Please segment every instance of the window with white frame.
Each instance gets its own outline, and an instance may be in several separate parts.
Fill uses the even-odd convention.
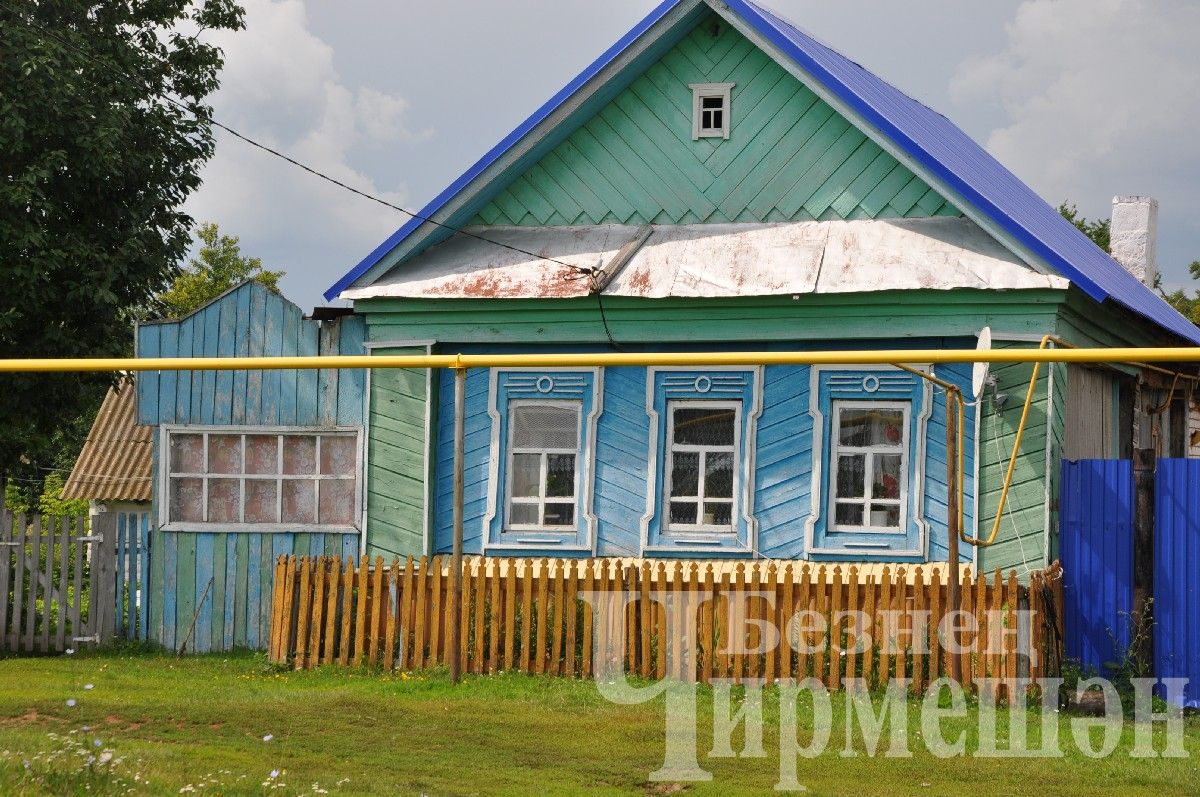
[[[733,532],[738,432],[741,402],[683,400],[668,402],[668,446],[666,475],[667,531]]]
[[[507,528],[520,531],[543,530],[571,530],[577,527],[576,511],[579,482],[581,419],[581,403],[576,401],[510,401],[508,416],[509,439],[507,457]]]
[[[906,519],[908,456],[908,428],[910,405],[906,402],[834,401],[833,406],[833,436],[831,452],[834,480],[831,498],[832,531],[876,531],[895,533],[905,527]]]
[[[256,430],[180,430],[168,431],[165,481],[167,524],[174,527],[215,524],[252,527],[273,526],[354,529],[357,525],[358,434],[353,431],[303,432]]]
[[[731,110],[731,94],[734,83],[690,84],[693,94],[693,139],[708,138],[729,138],[731,126],[730,114]]]

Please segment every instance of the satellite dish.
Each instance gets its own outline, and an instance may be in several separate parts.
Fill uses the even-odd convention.
[[[978,399],[982,392],[989,372],[989,362],[975,362],[973,366],[972,379],[972,393],[974,399]],[[992,336],[990,327],[985,327],[979,332],[976,351],[989,351],[992,347]]]

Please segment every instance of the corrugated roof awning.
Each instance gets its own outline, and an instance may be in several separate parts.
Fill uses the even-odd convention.
[[[151,497],[151,465],[152,427],[136,424],[136,386],[131,380],[109,389],[63,491],[63,498],[105,501],[149,501]]]
[[[654,298],[708,298],[920,289],[1027,289],[1068,287],[1068,279],[1034,271],[970,220],[959,218],[792,222],[769,224],[702,224],[654,227],[648,238],[612,276],[603,295]],[[373,284],[346,291],[346,298],[568,298],[588,295],[591,285],[585,270],[610,268],[623,248],[637,241],[641,227],[616,225],[584,227],[477,227],[469,230],[478,237],[459,235],[418,255]],[[535,258],[515,249],[537,253]]]

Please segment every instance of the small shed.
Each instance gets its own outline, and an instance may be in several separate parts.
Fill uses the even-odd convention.
[[[196,652],[263,646],[269,632],[272,564],[279,554],[357,556],[362,533],[365,371],[333,368],[316,370],[146,371],[138,379],[137,419],[150,427],[153,508],[150,515],[150,637],[175,650],[185,643]],[[142,323],[137,328],[138,357],[265,357],[351,355],[364,353],[364,321],[349,310],[329,309],[306,316],[298,306],[258,282],[249,280],[183,318]]]
[[[119,512],[142,512],[150,509],[152,480],[152,426],[138,424],[136,414],[136,385],[132,378],[126,378],[109,388],[63,490],[63,499],[90,501],[90,514],[108,511]]]

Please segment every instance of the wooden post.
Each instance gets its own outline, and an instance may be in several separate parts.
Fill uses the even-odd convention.
[[[451,574],[452,584],[452,599],[450,609],[450,638],[449,643],[451,676],[453,684],[459,684],[461,677],[461,662],[459,654],[462,640],[461,616],[462,602],[462,582],[464,475],[464,428],[466,373],[465,368],[455,368],[453,514],[453,540]]]
[[[958,454],[957,425],[962,420],[957,418],[957,391],[952,392],[948,390],[946,394],[946,409],[948,490],[947,501],[949,601],[949,612],[957,612],[961,607],[959,562],[959,521],[958,491],[957,484],[959,475],[957,466]],[[959,656],[953,654],[950,658],[950,676],[956,682],[961,683],[961,669]]]

